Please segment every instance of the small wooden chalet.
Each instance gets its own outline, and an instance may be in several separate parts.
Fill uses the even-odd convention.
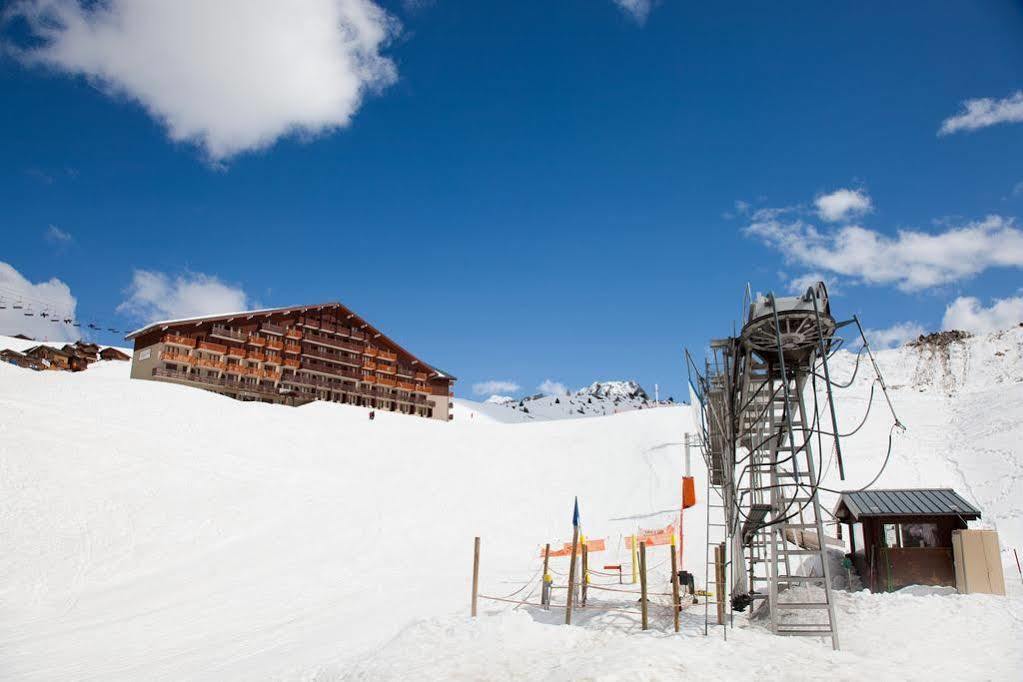
[[[26,350],[24,355],[39,362],[43,369],[56,370],[62,370],[66,371],[71,369],[71,354],[64,350],[45,345],[38,345]]]
[[[95,361],[95,356],[91,356],[81,351],[77,345],[67,345],[63,346],[62,350],[69,354],[68,370],[73,371],[84,371],[91,362]]]
[[[100,346],[96,344],[85,342],[81,340],[75,342],[74,346],[77,350],[79,354],[87,358],[90,362],[94,361],[98,358],[100,351]]]
[[[2,349],[0,352],[0,362],[12,364],[22,368],[35,369],[41,369],[42,365],[36,360],[27,356],[22,353],[9,349]]]
[[[957,586],[953,548],[953,531],[967,528],[967,521],[981,519],[981,512],[951,489],[903,489],[842,492],[834,511],[835,518],[849,527],[850,557],[865,586],[873,592],[889,592],[911,585]]]
[[[100,359],[105,360],[127,361],[131,359],[129,355],[113,347],[106,347],[99,351],[99,355]]]

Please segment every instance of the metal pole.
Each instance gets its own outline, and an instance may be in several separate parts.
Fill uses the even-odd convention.
[[[646,545],[644,541],[639,547],[640,563],[641,597],[642,630],[648,630],[648,624],[647,582],[646,559]]]
[[[818,334],[819,349],[820,349],[829,405],[834,436],[834,441],[840,480],[845,481],[844,465],[840,443],[838,427],[828,363],[828,356],[823,337],[823,328],[818,307],[816,289],[812,289],[813,293],[812,298]]]

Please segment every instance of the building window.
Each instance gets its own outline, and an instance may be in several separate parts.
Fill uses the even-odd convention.
[[[920,548],[939,547],[938,538],[938,529],[936,523],[905,523],[901,525],[902,546],[905,548]]]
[[[896,548],[899,546],[898,541],[898,524],[890,523],[884,523],[881,528],[881,540],[882,546],[890,548]]]

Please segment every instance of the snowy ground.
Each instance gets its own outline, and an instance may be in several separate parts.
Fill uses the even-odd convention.
[[[527,596],[535,583],[540,543],[568,541],[572,497],[579,494],[584,527],[591,537],[607,537],[608,551],[594,557],[594,565],[629,560],[619,540],[638,526],[659,527],[677,518],[683,432],[692,429],[689,407],[657,408],[604,417],[516,424],[467,417],[472,404],[459,402],[452,424],[379,413],[372,423],[360,408],[315,403],[297,409],[233,401],[189,388],[127,380],[128,364],[99,362],[84,373],[37,373],[0,364],[0,651],[0,679],[512,679],[663,679],[687,672],[729,679],[751,676],[925,678],[947,673],[965,679],[1020,679],[1023,612],[1014,563],[1006,562],[1013,597],[841,594],[839,622],[844,651],[835,653],[815,640],[775,639],[740,618],[727,643],[702,636],[702,609],[689,607],[681,636],[672,635],[664,609],[655,609],[654,631],[639,633],[635,614],[590,609],[573,629],[554,625],[559,615],[481,601],[482,619],[467,620],[472,536],[483,536],[482,589],[485,594]],[[880,354],[906,433],[897,437],[891,463],[878,485],[953,486],[980,506],[1007,548],[1021,547],[1023,354],[1020,331],[974,340],[932,359],[913,348]],[[831,486],[854,487],[872,478],[883,458],[890,423],[883,402],[875,402],[870,422],[847,446],[848,479],[843,485],[829,469]],[[703,501],[687,514],[685,562],[702,583]],[[841,401],[843,432],[859,422],[869,394],[869,367],[860,367],[860,377]],[[633,607],[631,594],[590,593],[595,604]],[[654,587],[666,585],[666,551],[653,549]],[[835,363],[836,376],[852,371],[848,357]],[[695,472],[701,498],[705,479],[700,466]]]

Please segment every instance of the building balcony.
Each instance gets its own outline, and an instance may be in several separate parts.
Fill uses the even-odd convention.
[[[379,352],[379,358],[382,360],[386,360],[392,362],[396,362],[398,357],[396,353],[390,351],[382,350],[382,348]]]
[[[291,354],[300,354],[302,350],[301,345],[296,343],[287,343],[284,347],[284,352]]]
[[[259,378],[269,379],[275,382],[279,381],[281,378],[281,370],[276,370],[264,369],[259,372]]]
[[[305,340],[310,343],[337,349],[345,350],[356,353],[361,353],[364,347],[360,344],[356,344],[338,339],[319,332],[310,332],[305,335]]]
[[[245,354],[247,359],[259,362],[263,362],[266,360],[266,356],[264,353],[256,351],[250,351]]]
[[[219,371],[223,371],[226,367],[226,362],[203,358],[196,358],[194,364],[195,366]]]
[[[258,347],[263,347],[266,345],[266,341],[264,338],[257,335],[249,335],[247,342],[250,345]]]
[[[414,377],[417,382],[424,382],[426,381],[428,377],[427,373],[421,372],[416,372],[415,377]]]
[[[227,351],[227,356],[237,358],[245,358],[245,349],[238,347],[229,347]]]
[[[269,350],[281,351],[285,346],[284,342],[279,339],[269,338],[267,339],[266,348]]]
[[[296,358],[285,358],[283,361],[283,365],[287,367],[298,368],[301,364],[300,360]]]
[[[381,363],[377,363],[377,371],[388,374],[395,374],[396,370],[394,366]]]
[[[300,340],[303,335],[302,331],[294,328],[287,328],[284,334],[285,338],[295,340]]]
[[[238,363],[227,363],[225,367],[225,372],[232,374],[241,374],[245,366]]]
[[[362,368],[371,371],[375,371],[377,368],[377,363],[373,361],[367,360],[362,363]]]
[[[198,343],[197,348],[211,353],[223,355],[227,352],[228,348],[226,345],[216,343],[207,341],[202,341]]]
[[[395,379],[384,377],[377,377],[377,383],[384,386],[394,387],[398,384]]]
[[[161,361],[192,365],[196,358],[186,354],[173,351],[166,350],[161,352],[159,358],[160,356]]]
[[[281,357],[279,354],[271,353],[267,353],[264,362],[269,365],[269,364],[280,365],[281,363]]]
[[[214,324],[212,328],[210,335],[215,337],[244,342],[247,336],[246,332],[232,329],[224,325]]]
[[[351,338],[359,340],[365,340],[367,337],[366,333],[355,329],[351,329],[350,334]]]
[[[165,334],[162,340],[164,344],[190,348],[194,348],[196,344],[196,339],[173,334]]]
[[[366,346],[362,351],[363,354],[370,357],[377,357],[380,353],[379,349],[375,348],[376,347]]]
[[[269,323],[265,323],[260,326],[260,331],[266,334],[280,336],[284,334],[284,327],[274,324]]]

